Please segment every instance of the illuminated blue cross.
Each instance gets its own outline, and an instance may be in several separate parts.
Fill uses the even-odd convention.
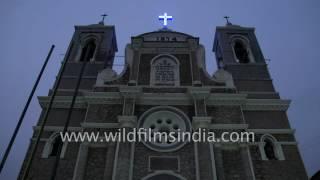
[[[159,20],[163,20],[163,24],[165,28],[167,26],[167,22],[168,20],[172,20],[174,18],[172,16],[168,16],[167,13],[164,13],[164,15],[159,16]]]

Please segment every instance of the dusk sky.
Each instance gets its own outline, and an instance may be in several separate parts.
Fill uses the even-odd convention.
[[[248,27],[255,27],[257,37],[264,55],[268,62],[271,75],[276,88],[283,99],[292,99],[288,114],[292,128],[296,129],[296,136],[305,165],[309,175],[313,175],[316,171],[320,170],[320,73],[320,25],[319,21],[320,13],[320,0],[270,0],[266,1],[252,0],[202,0],[198,1],[184,0],[111,0],[57,0],[53,1],[43,0],[0,0],[0,41],[0,79],[1,85],[0,100],[0,114],[1,118],[0,135],[0,156],[1,159],[33,85],[51,45],[56,44],[55,49],[25,119],[0,178],[4,180],[16,179],[31,138],[32,128],[38,120],[40,109],[36,96],[46,95],[54,80],[74,30],[74,25],[83,25],[94,24],[101,20],[100,14],[107,13],[106,24],[115,26],[119,51],[116,55],[123,56],[125,45],[130,42],[131,36],[159,29],[162,25],[158,20],[158,16],[166,12],[174,18],[168,27],[175,31],[183,32],[200,38],[200,43],[205,45],[207,69],[210,74],[217,70],[214,55],[212,51],[213,41],[216,26],[221,26],[225,24],[224,16],[229,15],[232,23]],[[124,59],[118,58],[114,63],[122,65]],[[121,66],[116,66],[117,72],[121,73]]]

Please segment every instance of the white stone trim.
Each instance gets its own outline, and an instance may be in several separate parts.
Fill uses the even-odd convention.
[[[216,169],[215,158],[213,149],[213,145],[212,143],[208,143],[210,151],[211,166],[212,168],[213,180],[217,180],[217,173]]]
[[[210,92],[211,88],[209,87],[190,87],[189,89],[188,87],[188,91],[191,96],[195,99],[202,99],[206,98],[210,96]]]
[[[249,146],[246,146],[246,150],[248,154],[249,163],[250,167],[250,169],[252,176],[252,180],[256,180],[254,169],[252,159],[250,148]]]
[[[60,137],[60,133],[58,132],[54,133],[52,133],[52,134],[48,139],[46,142],[44,147],[42,153],[41,157],[44,158],[49,158],[50,154],[52,150],[52,146],[55,141],[55,140],[59,135]],[[60,159],[64,158],[65,156],[66,151],[68,143],[69,142],[63,142],[63,144],[60,155]]]
[[[282,145],[294,145],[295,146],[299,144],[298,142],[294,141],[278,141],[275,143]],[[251,143],[248,143],[248,145],[257,146],[259,146],[260,142],[255,142]]]
[[[291,102],[290,100],[272,99],[247,99],[246,102],[247,100],[246,104],[243,105],[243,110],[249,110],[253,111],[258,110],[275,110],[285,111],[288,109]]]
[[[192,122],[193,129],[198,130],[196,129],[203,128],[208,128],[209,126],[209,124],[211,124],[212,117],[208,117],[202,116],[204,117],[197,116],[195,116],[191,119],[193,119]]]
[[[72,96],[55,96],[55,97],[52,108],[53,107],[56,108],[70,108],[71,103],[72,99]],[[50,97],[52,96],[39,96],[38,99],[39,103],[42,108],[47,108],[50,101]],[[80,96],[79,95],[76,99],[74,106],[74,108],[86,108],[86,104],[84,98]]]
[[[50,138],[40,138],[40,142],[47,142],[49,139]],[[38,139],[36,138],[30,138],[31,141],[36,141]]]
[[[142,90],[141,87],[137,86],[120,86],[119,89],[121,96],[129,98],[134,98],[141,93]]]
[[[132,180],[133,178],[134,161],[135,146],[135,142],[132,142],[131,145],[131,149],[130,154],[131,152],[130,157],[130,163],[129,176],[129,180]]]
[[[117,167],[119,153],[119,147],[120,143],[119,145],[120,142],[117,141],[116,145],[116,149],[114,158],[114,162],[112,176],[112,180],[116,180],[115,177],[116,179]]]
[[[274,134],[293,134],[295,133],[295,129],[247,129],[248,132],[253,132],[257,134],[263,134],[267,133]]]
[[[194,144],[194,150],[195,156],[194,154],[195,158],[195,166],[196,176],[196,180],[200,180],[199,164],[198,151],[197,142],[192,143]]]
[[[135,128],[137,125],[137,117],[135,116],[118,116],[119,127],[120,126],[122,128],[127,127],[131,128]]]
[[[74,171],[72,180],[81,180],[84,178],[87,161],[88,152],[89,148],[99,148],[104,147],[102,148],[107,148],[107,151],[109,151],[108,147],[109,148],[107,143],[94,143],[82,142],[79,147],[78,154]],[[103,158],[107,158],[109,157],[104,156]],[[106,159],[106,164],[108,160],[109,159]]]
[[[136,104],[147,105],[193,105],[193,98],[190,94],[182,93],[140,93],[140,88],[133,87],[123,89],[121,93],[117,92],[89,92],[85,93],[85,96],[80,96],[76,99],[75,108],[86,108],[90,104],[122,104],[122,99],[124,95],[128,95],[136,98]],[[290,104],[290,100],[272,99],[246,99],[247,95],[245,94],[212,93],[209,93],[205,103],[209,106],[239,106],[241,105],[244,111],[256,111],[260,110],[271,111],[286,111]],[[55,100],[53,104],[53,108],[69,108],[71,101],[71,96],[56,96]],[[50,96],[42,96],[38,98],[40,104],[42,108],[46,108],[49,102]],[[207,90],[205,87],[204,90],[199,91],[200,94],[205,95]],[[190,88],[190,91],[193,92],[198,88]]]
[[[81,123],[81,126],[84,128],[94,128],[107,129],[120,128],[120,124],[118,123],[101,123],[87,122],[83,122],[85,123]]]
[[[88,143],[81,143],[79,147],[77,158],[75,166],[72,180],[82,180],[85,173],[85,167],[87,159],[88,151],[88,147],[89,149]]]
[[[261,157],[262,160],[269,160],[266,155],[264,148],[265,143],[264,142],[264,141],[266,138],[272,141],[274,149],[275,157],[276,155],[277,160],[285,160],[285,158],[282,148],[281,144],[277,142],[276,138],[270,134],[264,134],[261,138],[259,144],[258,144]]]
[[[44,129],[44,131],[53,131],[57,132],[59,131],[63,131],[64,127],[62,126],[45,126]],[[73,127],[69,126],[67,130],[68,131],[80,131],[84,128],[80,127]],[[41,127],[39,126],[33,126],[33,130],[36,131],[36,130],[40,130]]]
[[[208,128],[211,129],[246,129],[248,128],[248,124],[210,124]]]

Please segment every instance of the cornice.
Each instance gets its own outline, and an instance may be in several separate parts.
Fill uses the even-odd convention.
[[[75,108],[86,108],[90,104],[122,104],[122,99],[125,97],[124,94],[130,94],[136,97],[136,104],[143,105],[193,105],[193,97],[194,93],[196,93],[198,89],[191,90],[192,94],[188,93],[141,93],[140,89],[134,88],[128,89],[122,89],[122,92],[88,92],[84,93],[84,96],[80,96],[76,99]],[[203,91],[199,91],[199,95],[203,95],[203,92],[206,96],[206,102],[207,106],[241,106],[244,111],[286,111],[290,104],[291,100],[271,99],[247,99],[247,94],[216,93],[210,93],[208,94],[206,89]],[[69,108],[71,102],[72,96],[56,96],[53,105],[54,108]],[[48,105],[50,98],[49,96],[42,96],[38,97],[41,107],[44,108]]]

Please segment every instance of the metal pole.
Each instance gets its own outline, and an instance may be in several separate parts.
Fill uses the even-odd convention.
[[[54,86],[52,94],[50,98],[50,100],[43,119],[40,125],[40,129],[37,135],[36,140],[34,145],[31,144],[32,150],[31,148],[31,152],[26,164],[25,170],[23,170],[22,180],[26,180],[29,174],[30,169],[39,143],[40,142],[40,138],[44,130],[45,125],[47,121],[49,113],[50,113],[55,96],[56,96],[57,90],[60,84],[67,62],[69,59],[73,45],[74,44],[71,44],[68,50],[68,54],[65,57],[59,72],[57,78],[57,80]]]
[[[72,99],[68,112],[66,120],[62,134],[65,134],[67,131],[70,121],[73,110],[74,105],[76,100],[81,82],[82,77],[86,66],[89,54],[89,50],[90,51],[92,47],[93,49],[92,45],[89,45],[85,54],[83,64],[82,64],[80,72],[78,76],[76,86],[73,95]],[[58,151],[56,157],[50,180],[54,180],[56,176],[60,158],[63,142],[58,146]]]
[[[56,45],[52,45],[48,54],[43,65],[34,85],[26,103],[22,112],[19,119],[13,134],[8,145],[3,157],[0,164],[0,175],[2,171],[8,156],[11,150],[12,146],[14,142],[18,132],[20,128],[24,118],[27,110],[30,104],[36,89],[38,85],[44,71],[50,58],[52,53],[55,46]]]

